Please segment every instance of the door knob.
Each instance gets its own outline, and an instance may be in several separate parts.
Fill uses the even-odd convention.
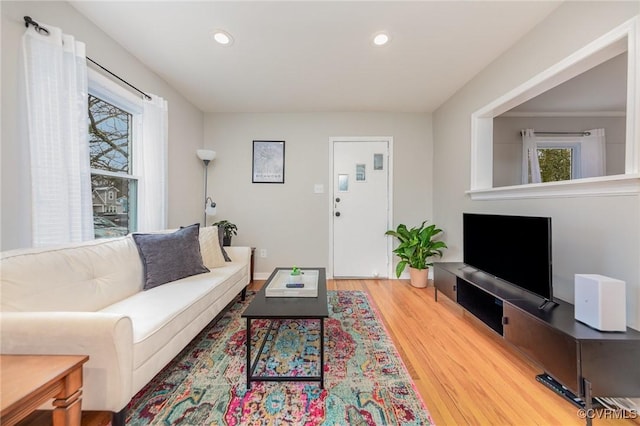
[[[336,202],[340,202],[341,201],[339,197],[335,199]]]
[[[335,216],[338,217],[341,215],[339,211],[337,211],[336,213],[335,211]]]

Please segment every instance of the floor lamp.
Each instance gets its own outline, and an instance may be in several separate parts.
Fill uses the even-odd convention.
[[[212,150],[199,149],[197,151],[197,155],[203,162],[205,171],[204,180],[204,192],[205,204],[203,226],[206,226],[206,220],[207,216],[212,216],[216,214],[216,203],[207,195],[208,173],[208,168],[209,164],[216,156],[216,152]]]

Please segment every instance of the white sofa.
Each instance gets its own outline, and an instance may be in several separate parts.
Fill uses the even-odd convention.
[[[113,411],[115,424],[124,424],[125,409],[131,398],[140,390],[240,293],[244,292],[250,281],[250,247],[224,247],[232,261],[203,273],[178,280],[143,291],[144,267],[134,239],[130,236],[69,245],[64,247],[7,251],[0,256],[0,307],[1,353],[6,354],[86,354],[90,357],[83,370],[84,378],[82,410]],[[200,240],[203,259],[210,248],[204,246]]]

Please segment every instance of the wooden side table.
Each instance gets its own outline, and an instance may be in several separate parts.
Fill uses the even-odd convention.
[[[0,423],[4,426],[10,426],[15,424],[26,417],[45,403],[53,398],[53,426],[59,426],[81,425],[81,403],[82,369],[83,364],[88,361],[89,357],[84,355],[0,355],[1,399]]]

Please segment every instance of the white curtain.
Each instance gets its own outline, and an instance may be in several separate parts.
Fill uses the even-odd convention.
[[[537,153],[537,148],[536,137],[533,129],[525,129],[521,131],[523,144],[522,165],[522,184],[535,183],[541,183],[541,176],[539,163]]]
[[[152,100],[144,100],[143,122],[141,143],[137,144],[139,148],[135,173],[140,175],[138,186],[138,230],[142,232],[166,229],[167,225],[167,166],[168,158],[167,154],[168,148],[168,106],[167,101],[156,95],[151,95]]]
[[[521,130],[523,144],[522,165],[522,183],[541,183],[540,167],[537,154],[538,147],[565,147],[573,149],[576,156],[575,160],[574,179],[602,176],[606,176],[606,143],[605,132],[603,128],[587,130],[583,136],[572,136],[536,137],[533,129]]]
[[[603,128],[588,130],[589,135],[583,136],[580,144],[581,154],[580,153],[581,161],[580,165],[582,178],[601,176],[606,175],[605,132]]]
[[[23,58],[25,77],[25,103],[27,110],[27,123],[31,166],[32,242],[35,247],[93,239],[93,226],[88,142],[87,107],[87,76],[84,44],[65,34],[58,28],[45,25],[51,35],[41,35],[30,26],[23,36]]]

